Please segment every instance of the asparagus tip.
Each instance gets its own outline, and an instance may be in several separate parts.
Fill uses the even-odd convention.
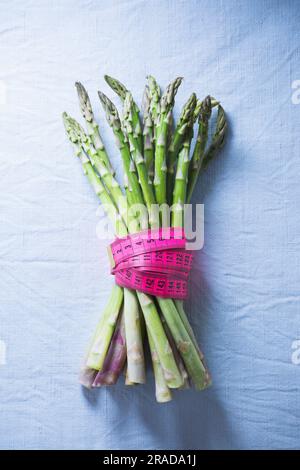
[[[121,128],[121,124],[118,111],[116,107],[112,101],[102,92],[98,90],[98,95],[106,115],[106,118],[110,126],[116,131],[120,129]]]
[[[123,101],[125,98],[126,92],[128,91],[124,85],[118,80],[106,74],[105,73],[104,78],[107,83],[119,96]]]
[[[98,95],[100,100],[103,107],[106,112],[110,109],[112,109],[114,106],[112,102],[103,92],[99,91],[98,90]]]
[[[87,92],[85,88],[79,81],[75,82],[75,86],[79,97],[79,99],[84,99],[85,102],[88,96]]]
[[[62,117],[65,128],[67,130],[69,126],[69,116],[65,110],[62,114]]]
[[[210,96],[211,102],[211,104],[212,108],[217,106],[220,105],[220,101],[216,100],[214,97]]]
[[[223,147],[225,140],[226,131],[228,126],[224,109],[221,105],[218,105],[218,111],[216,127],[215,132],[213,136],[211,145],[206,152],[203,159],[202,165],[203,169],[206,169],[209,163],[214,157],[219,149]]]

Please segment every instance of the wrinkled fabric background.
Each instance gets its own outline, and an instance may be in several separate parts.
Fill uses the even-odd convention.
[[[64,0],[60,1],[1,0],[0,7],[0,333],[2,355],[0,369],[0,449],[191,449],[298,448],[300,444],[300,366],[296,348],[300,337],[299,315],[300,247],[299,179],[300,169],[299,146],[300,105],[292,87],[300,77],[300,10],[298,1],[255,0],[121,1]],[[102,78],[105,72],[120,78],[140,101],[146,74],[152,73],[163,87],[177,75],[184,75],[185,80],[177,95],[176,113],[193,90],[202,97],[209,93],[221,100],[228,114],[230,130],[226,146],[201,179],[193,201],[205,203],[205,245],[198,257],[188,308],[213,378],[213,387],[202,393],[187,391],[177,393],[172,403],[156,405],[151,370],[146,387],[126,388],[121,381],[115,388],[86,392],[77,383],[78,368],[88,340],[106,302],[113,280],[110,276],[104,241],[98,240],[96,233],[98,203],[68,145],[60,119],[64,109],[80,118],[74,82],[81,80],[89,91],[105,142],[115,162],[120,162],[111,132],[106,123],[95,92],[100,88],[119,103]]]

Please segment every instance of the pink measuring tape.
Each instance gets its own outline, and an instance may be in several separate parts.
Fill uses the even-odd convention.
[[[185,299],[188,293],[187,284],[193,258],[192,253],[185,249],[186,241],[183,228],[161,228],[156,230],[151,229],[144,231],[122,238],[117,238],[108,248],[112,268],[111,273],[115,275],[115,280],[118,285],[136,290],[152,295],[162,297],[180,299]]]

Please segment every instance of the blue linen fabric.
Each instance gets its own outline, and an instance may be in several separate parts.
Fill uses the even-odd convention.
[[[300,442],[300,354],[299,297],[300,239],[299,184],[300,68],[300,6],[298,1],[256,0],[182,0],[119,1],[67,0],[59,1],[2,0],[0,7],[0,265],[0,449],[297,449]],[[65,110],[80,118],[74,82],[81,80],[89,91],[105,142],[120,175],[122,171],[113,138],[97,99],[97,89],[101,89],[120,104],[102,78],[105,73],[118,77],[130,88],[139,103],[147,74],[152,73],[163,87],[178,74],[186,77],[176,99],[176,113],[193,90],[201,97],[210,94],[220,99],[228,114],[230,128],[226,146],[199,181],[193,202],[205,203],[205,246],[198,256],[187,307],[213,378],[213,387],[201,393],[190,390],[175,393],[173,402],[161,405],[155,403],[153,376],[149,369],[147,385],[133,388],[125,387],[122,379],[114,388],[85,392],[77,382],[79,365],[89,338],[106,303],[112,284],[104,241],[96,237],[98,203],[66,139],[61,118],[61,112]]]

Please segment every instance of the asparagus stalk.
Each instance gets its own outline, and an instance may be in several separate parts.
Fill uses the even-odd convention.
[[[184,215],[184,205],[186,197],[186,192],[187,182],[189,163],[189,155],[191,143],[192,134],[191,129],[187,135],[185,140],[183,144],[183,147],[179,154],[178,164],[176,173],[175,182],[173,193],[172,222],[172,227],[183,227],[184,223],[183,217]]]
[[[160,88],[156,81],[156,80],[153,76],[149,75],[150,76],[147,76],[149,91],[150,107],[150,113],[155,129],[158,123],[158,118],[160,114],[160,105],[161,95]],[[154,139],[156,139],[156,136],[154,132]]]
[[[122,123],[127,137],[129,141],[131,152],[138,173],[139,181],[142,191],[143,197],[145,201],[149,213],[151,213],[151,206],[156,202],[152,186],[149,182],[148,174],[144,157],[140,151],[139,147],[139,143],[133,127],[133,114],[134,104],[130,93],[126,93],[125,100],[124,99],[123,118]]]
[[[109,170],[113,173],[108,156],[103,143],[99,130],[99,126],[95,120],[90,100],[87,92],[83,85],[79,82],[76,82],[75,85],[77,90],[81,112],[86,122],[87,130],[89,136],[97,152],[99,158],[106,166]]]
[[[145,366],[143,346],[141,328],[139,306],[135,292],[129,289],[124,289],[125,332],[126,336],[127,354],[127,374],[129,382],[138,383],[145,383]]]
[[[104,311],[102,315],[103,320],[102,327],[99,331],[94,340],[89,353],[86,364],[88,368],[91,368],[97,370],[102,370],[105,358],[107,354],[111,339],[114,332],[117,321],[122,303],[121,300],[123,300],[123,291],[124,290],[120,289],[120,294],[118,297],[111,300],[107,310]]]
[[[199,125],[198,130],[197,138],[193,154],[191,160],[189,175],[188,184],[188,196],[187,198],[189,202],[190,196],[193,191],[198,178],[202,160],[204,153],[208,137],[208,127],[212,109],[210,96],[207,96],[202,103],[200,109],[198,120]]]
[[[161,366],[160,362],[155,346],[154,342],[148,329],[147,331],[150,350],[153,368],[155,380],[156,397],[157,403],[164,403],[172,400],[172,395],[170,390],[165,379],[164,372]]]
[[[204,357],[203,353],[200,351],[195,335],[191,326],[188,320],[187,316],[183,307],[183,302],[180,300],[175,300],[175,302],[178,312],[183,323],[195,347],[198,351],[198,353],[202,361],[203,361]]]
[[[112,385],[116,383],[124,367],[126,360],[126,348],[125,329],[124,312],[125,311],[121,310],[117,325],[113,334],[107,355],[106,355],[102,370],[97,373],[95,377],[92,385],[95,387],[99,387],[103,385]]]
[[[156,200],[159,205],[166,203],[166,183],[167,161],[167,137],[174,104],[174,99],[178,89],[182,81],[182,77],[179,77],[169,84],[160,101],[160,108],[156,124],[156,137],[155,160],[155,170],[154,183]]]
[[[188,333],[186,330],[174,303],[172,299],[163,299],[158,296],[158,302],[163,312],[166,321],[171,332],[179,352],[183,360],[188,373],[197,389],[202,390],[207,386],[207,376],[206,371],[197,350],[194,346]]]
[[[217,153],[219,149],[221,149],[224,144],[227,127],[227,122],[225,112],[222,106],[219,103],[216,128],[212,138],[212,142],[206,152],[205,149],[208,137],[208,122],[211,112],[211,108],[209,102],[209,97],[208,97],[203,103],[201,111],[199,115],[199,126],[197,140],[192,159],[190,168],[189,181],[187,195],[187,201],[190,202],[200,171],[204,170]]]
[[[183,107],[178,123],[175,130],[174,136],[168,150],[167,187],[167,194],[168,202],[171,206],[173,198],[174,176],[175,165],[177,157],[183,145],[184,140],[186,132],[188,128],[191,124],[191,119],[194,114],[197,101],[195,93],[193,93]]]
[[[136,385],[134,382],[130,381],[128,374],[128,367],[127,365],[125,372],[125,385],[129,386],[133,386]]]
[[[205,359],[203,354],[199,347],[198,343],[195,336],[184,309],[183,302],[182,300],[176,300],[175,302],[177,310],[184,325],[196,349],[205,369],[205,377],[206,379],[204,388],[209,386],[210,384],[211,386],[211,377],[208,369],[205,363]]]
[[[79,378],[79,383],[86,388],[91,389],[93,386],[94,381],[97,375],[97,371],[96,370],[87,368],[85,364],[84,364],[80,371]]]
[[[211,144],[208,149],[205,153],[203,157],[202,166],[201,164],[201,169],[205,170],[212,159],[213,159],[217,152],[219,150],[223,147],[225,140],[225,136],[227,129],[227,122],[225,112],[222,106],[218,105],[218,111],[217,122],[215,132],[213,136]]]
[[[153,122],[151,112],[151,103],[149,86],[146,84],[143,97],[143,142],[145,163],[148,175],[148,180],[149,184],[153,185],[154,167],[154,145]]]
[[[156,307],[153,298],[141,292],[137,292],[137,294],[143,313],[147,329],[150,333],[153,340],[155,349],[157,353],[163,372],[166,381],[169,388],[180,388],[183,384],[181,375],[176,363],[174,356],[165,332]]]
[[[175,359],[182,376],[183,384],[181,388],[184,389],[189,388],[189,377],[185,367],[183,361],[177,348],[176,342],[175,342],[171,332],[168,326],[164,317],[162,317],[162,322],[171,346]]]
[[[118,147],[120,151],[123,162],[125,172],[128,180],[128,184],[129,190],[131,194],[130,198],[133,203],[138,203],[143,200],[141,190],[136,172],[135,164],[131,157],[129,145],[121,126],[121,123],[117,109],[113,103],[109,99],[106,95],[99,91],[98,94],[106,115],[107,120],[113,131],[116,137],[116,142]]]
[[[139,109],[135,102],[133,102],[133,108],[132,112],[133,118],[132,122],[135,134],[136,134],[139,151],[142,153],[143,149],[143,140],[140,123],[139,114]],[[109,86],[118,94],[122,101],[124,101],[127,94],[131,94],[121,82],[114,78],[106,75],[104,77]]]
[[[95,379],[97,375],[97,370],[87,367],[87,359],[90,351],[97,338],[102,331],[102,328],[104,321],[109,315],[108,311],[112,312],[115,307],[113,303],[113,299],[121,296],[120,303],[121,307],[123,300],[123,289],[116,285],[114,285],[111,293],[110,298],[105,309],[105,315],[102,315],[98,323],[95,331],[89,346],[88,351],[85,358],[83,362],[83,366],[80,371],[79,380],[80,383],[87,388],[92,388]]]

